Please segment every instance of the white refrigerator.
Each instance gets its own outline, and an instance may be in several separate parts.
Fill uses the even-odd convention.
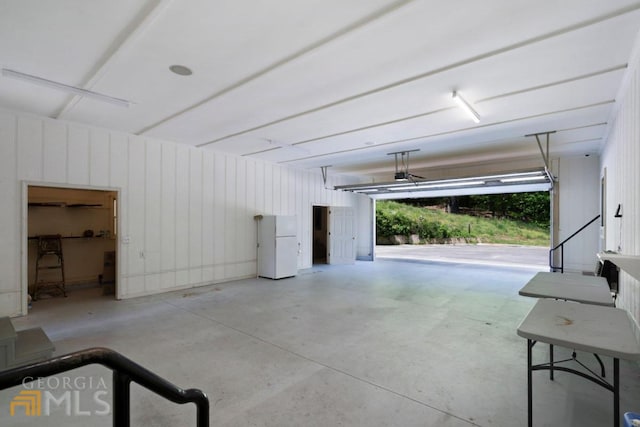
[[[258,246],[258,276],[274,279],[279,279],[297,275],[298,242],[297,241],[297,225],[295,216],[274,216],[266,215],[259,221]]]

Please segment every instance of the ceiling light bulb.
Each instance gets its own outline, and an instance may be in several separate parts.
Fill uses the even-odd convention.
[[[192,70],[185,66],[181,65],[173,65],[168,68],[172,71],[172,72],[178,75],[184,76],[188,76],[193,74]]]
[[[472,108],[470,104],[455,91],[453,91],[452,97],[458,104],[471,118],[475,123],[480,123],[480,117],[476,111]]]

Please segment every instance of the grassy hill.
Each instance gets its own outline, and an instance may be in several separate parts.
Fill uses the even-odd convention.
[[[450,214],[443,211],[429,208],[411,206],[392,201],[378,201],[376,211],[377,238],[379,243],[391,242],[394,236],[404,236],[408,240],[413,235],[418,237],[421,243],[447,242],[453,240],[464,240],[471,243],[495,243],[540,246],[549,246],[549,229],[535,225],[507,219],[487,218],[458,214]]]

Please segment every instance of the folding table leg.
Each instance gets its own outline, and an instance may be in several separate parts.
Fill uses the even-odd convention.
[[[554,380],[554,347],[551,343],[549,346],[550,350],[550,361],[549,366],[550,376],[550,380]]]
[[[534,344],[533,340],[527,339],[527,373],[528,395],[528,427],[532,427],[532,348]]]
[[[620,393],[619,386],[619,361],[618,357],[613,359],[614,365],[614,382],[613,386],[614,400],[614,427],[618,427],[620,422],[619,401],[619,391]]]

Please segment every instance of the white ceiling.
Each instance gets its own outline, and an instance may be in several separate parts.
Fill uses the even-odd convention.
[[[426,0],[213,0],[56,0],[8,0],[0,3],[0,66],[134,102],[133,107],[125,108],[0,76],[0,107],[48,116],[306,168],[333,165],[330,170],[388,180],[393,177],[394,163],[390,152],[421,149],[411,157],[412,172],[422,175],[485,162],[506,167],[531,158],[543,165],[535,140],[525,134],[551,131],[551,155],[598,154],[640,26],[640,2],[628,0],[464,0],[449,2]],[[458,90],[481,115],[479,125],[468,119],[451,99],[451,91]],[[168,70],[173,63],[191,67],[193,76],[177,76]]]

